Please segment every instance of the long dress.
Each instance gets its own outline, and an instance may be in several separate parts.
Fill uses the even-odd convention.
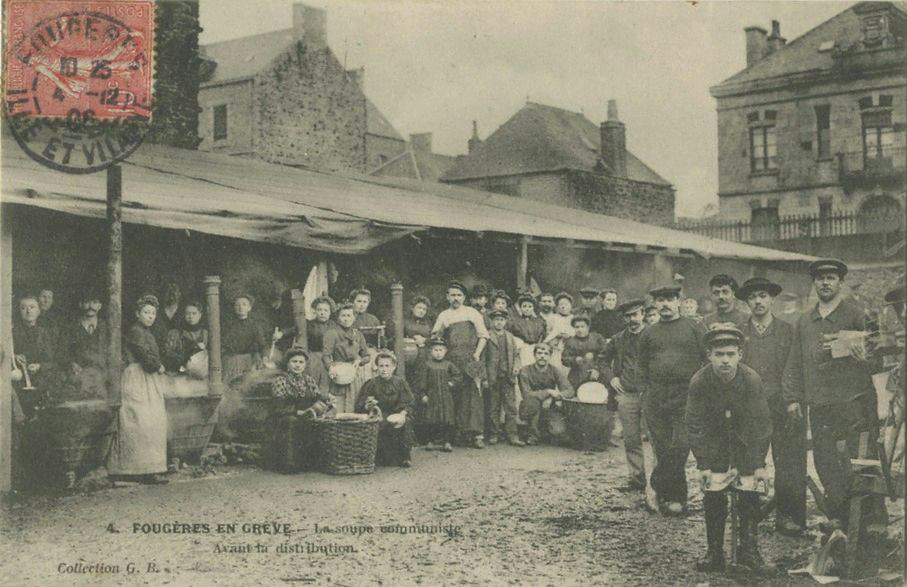
[[[433,328],[433,334],[444,334],[448,345],[448,359],[465,375],[461,391],[455,398],[457,430],[465,437],[481,438],[484,432],[484,404],[481,392],[481,381],[486,380],[484,362],[476,361],[474,355],[479,338],[488,338],[488,333],[482,316],[475,308],[461,307],[456,310],[448,309],[440,313]]]
[[[109,456],[108,468],[110,475],[137,475],[161,473],[167,470],[166,456],[167,446],[167,417],[164,397],[159,384],[159,369],[161,365],[158,347],[154,336],[150,329],[135,323],[128,331],[124,340],[127,364],[122,377],[122,397],[118,415],[118,429]]]
[[[369,352],[365,339],[360,331],[353,327],[347,328],[337,325],[337,327],[326,332],[324,336],[323,354],[322,358],[325,369],[329,372],[331,367],[334,363],[348,363],[356,366],[357,375],[352,383],[342,385],[330,380],[329,391],[333,397],[335,408],[338,413],[352,412],[357,393],[363,382],[358,374],[362,370],[358,368],[359,360],[369,356]]]
[[[452,426],[456,424],[454,404],[454,389],[458,388],[461,382],[462,374],[458,368],[450,361],[446,359],[439,360],[431,359],[424,363],[420,364],[414,376],[414,382],[413,389],[416,396],[417,405],[421,404],[421,397],[428,396],[428,403],[422,411],[421,421],[433,428]]]
[[[326,393],[321,392],[313,378],[305,373],[299,375],[290,372],[278,376],[271,384],[271,393],[273,400],[271,416],[273,431],[271,442],[269,461],[279,469],[290,472],[305,469],[315,468],[318,461],[318,446],[311,420],[297,415],[297,411],[311,409],[319,415],[326,411],[330,398]]]
[[[406,410],[408,414],[412,411],[413,395],[407,382],[401,377],[394,375],[387,379],[379,377],[374,378],[365,383],[359,391],[354,405],[356,413],[367,413],[366,404],[369,397],[375,397],[384,419],[379,429],[378,448],[375,464],[392,465],[400,465],[405,461],[409,461],[412,442],[412,427],[408,416],[404,425],[398,429],[386,421],[388,416]]]
[[[244,376],[253,368],[256,357],[260,359],[266,357],[269,350],[260,322],[251,318],[241,319],[235,318],[225,324],[222,340],[224,361],[223,372],[224,382],[229,386],[239,385]]]

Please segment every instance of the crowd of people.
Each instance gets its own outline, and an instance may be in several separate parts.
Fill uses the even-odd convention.
[[[609,412],[620,417],[628,470],[625,491],[654,490],[658,510],[665,515],[685,515],[689,495],[684,467],[692,449],[705,499],[707,556],[696,567],[706,571],[722,569],[728,491],[739,491],[740,537],[737,562],[757,570],[765,565],[758,550],[759,490],[774,484],[777,531],[799,536],[806,527],[807,412],[811,428],[815,466],[825,491],[830,526],[847,526],[850,468],[837,455],[840,440],[857,457],[860,433],[879,434],[872,374],[885,368],[877,325],[842,292],[848,266],[838,260],[821,260],[809,266],[818,302],[801,313],[774,314],[783,287],[762,276],[739,283],[732,275],[716,275],[708,282],[713,311],[701,317],[698,303],[675,282],[652,288],[647,296],[621,301],[615,289],[581,288],[578,304],[568,292],[508,293],[451,281],[446,288],[445,307],[435,314],[431,299],[413,296],[402,326],[404,356],[392,353],[394,328],[369,312],[371,293],[357,288],[341,304],[326,296],[313,300],[303,342],[285,303],[274,302],[264,320],[253,317],[254,297],[243,293],[232,298],[233,315],[223,327],[224,381],[239,386],[250,371],[279,363],[282,370],[270,382],[273,405],[272,463],[291,472],[316,465],[318,447],[306,422],[345,413],[380,413],[379,463],[411,467],[413,445],[448,452],[458,446],[478,449],[504,442],[516,447],[565,441],[564,402],[590,381],[605,385]],[[200,302],[182,299],[178,286],[170,284],[161,297],[143,295],[134,306],[134,323],[124,331],[125,366],[116,438],[109,459],[109,474],[153,483],[166,482],[166,414],[159,376],[206,377],[208,335]],[[19,296],[19,319],[14,328],[19,419],[29,418],[44,395],[56,388],[103,389],[106,370],[106,330],[98,318],[103,303],[91,293],[79,301],[80,315],[66,323],[54,309],[52,291]],[[903,420],[903,356],[888,381],[898,405],[891,411]],[[904,288],[899,286],[885,298],[904,325]],[[648,480],[642,446],[647,435],[652,443],[656,460]],[[774,472],[771,479],[765,466],[770,446]],[[404,377],[397,375],[397,361],[405,361]]]

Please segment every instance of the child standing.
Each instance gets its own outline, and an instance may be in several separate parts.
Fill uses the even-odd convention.
[[[429,430],[429,443],[426,450],[440,449],[445,452],[451,452],[455,431],[454,391],[462,379],[462,373],[452,362],[446,359],[447,351],[447,342],[442,338],[433,338],[430,342],[430,358],[419,365],[414,380],[414,386],[424,407],[424,423]]]
[[[379,429],[377,463],[405,467],[411,466],[412,431],[408,416],[412,409],[414,399],[409,386],[403,378],[394,374],[397,363],[395,355],[389,351],[380,351],[376,357],[377,376],[364,383],[355,402],[355,412],[360,413],[367,413],[374,407],[380,408],[383,420]]]
[[[518,438],[517,427],[517,412],[515,394],[516,379],[520,369],[520,360],[515,337],[505,329],[508,317],[506,310],[496,309],[489,314],[492,324],[492,328],[485,350],[487,385],[483,391],[485,411],[485,429],[487,442],[493,445],[498,443],[499,436],[503,433],[511,445],[520,446],[525,444]]]
[[[483,317],[475,308],[463,306],[468,289],[460,282],[452,280],[447,289],[447,299],[450,307],[440,313],[432,330],[433,337],[444,337],[448,345],[450,361],[467,376],[456,400],[457,427],[461,436],[475,448],[484,448],[484,410],[481,392],[481,382],[486,379],[484,364],[480,361],[489,336]]]

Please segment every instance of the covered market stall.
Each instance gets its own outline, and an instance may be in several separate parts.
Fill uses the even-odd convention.
[[[773,271],[777,279],[807,287],[796,271],[810,257],[736,243],[490,193],[437,184],[350,177],[269,164],[257,160],[146,145],[119,166],[122,174],[122,204],[110,211],[104,174],[68,175],[38,165],[4,137],[2,159],[2,289],[0,299],[3,311],[0,413],[0,489],[10,489],[12,390],[9,376],[15,289],[46,283],[71,296],[93,282],[129,300],[172,279],[205,300],[211,337],[208,382],[190,403],[179,399],[167,403],[171,426],[183,429],[177,436],[194,447],[208,440],[222,393],[219,335],[222,298],[252,287],[268,301],[279,283],[296,289],[315,266],[325,276],[322,291],[341,299],[350,287],[373,286],[378,308],[391,306],[391,283],[403,282],[407,295],[436,294],[439,285],[452,276],[473,281],[494,280],[499,287],[526,287],[531,283],[571,290],[587,284],[613,286],[635,294],[657,281],[682,273],[691,281],[712,272],[732,270],[742,277]],[[78,406],[61,406],[57,419],[70,436],[59,448],[72,475],[100,462],[111,433],[113,408],[119,404],[117,377],[109,376],[106,397],[80,398]],[[111,374],[119,373],[121,322],[118,307],[109,312]],[[305,329],[305,301],[297,290],[291,299],[294,318]],[[394,308],[396,326],[402,323],[402,295],[397,287]],[[122,249],[117,251],[118,213],[122,215]],[[79,409],[94,414],[72,425]]]

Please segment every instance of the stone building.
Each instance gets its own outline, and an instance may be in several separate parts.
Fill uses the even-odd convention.
[[[902,228],[905,200],[907,117],[907,13],[891,2],[864,2],[852,6],[789,43],[781,35],[780,24],[773,20],[771,32],[757,26],[745,28],[747,68],[710,89],[717,101],[718,121],[720,220],[745,222],[752,225],[751,241],[785,237],[779,231],[787,218],[801,216],[801,234],[816,237],[835,234],[837,219],[851,218],[846,229],[856,233],[885,232]]]
[[[364,69],[346,70],[327,45],[326,11],[297,3],[292,6],[292,28],[202,46],[201,81],[198,100],[200,108],[199,121],[200,150],[255,156],[272,162],[342,172],[364,173],[388,161],[406,148],[403,138],[364,94]]]
[[[608,103],[608,120],[596,126],[582,114],[530,101],[484,141],[479,139],[475,126],[468,144],[468,154],[458,158],[441,181],[545,202],[655,224],[671,224],[674,220],[675,192],[670,183],[626,149],[626,127],[618,118],[616,101]]]

